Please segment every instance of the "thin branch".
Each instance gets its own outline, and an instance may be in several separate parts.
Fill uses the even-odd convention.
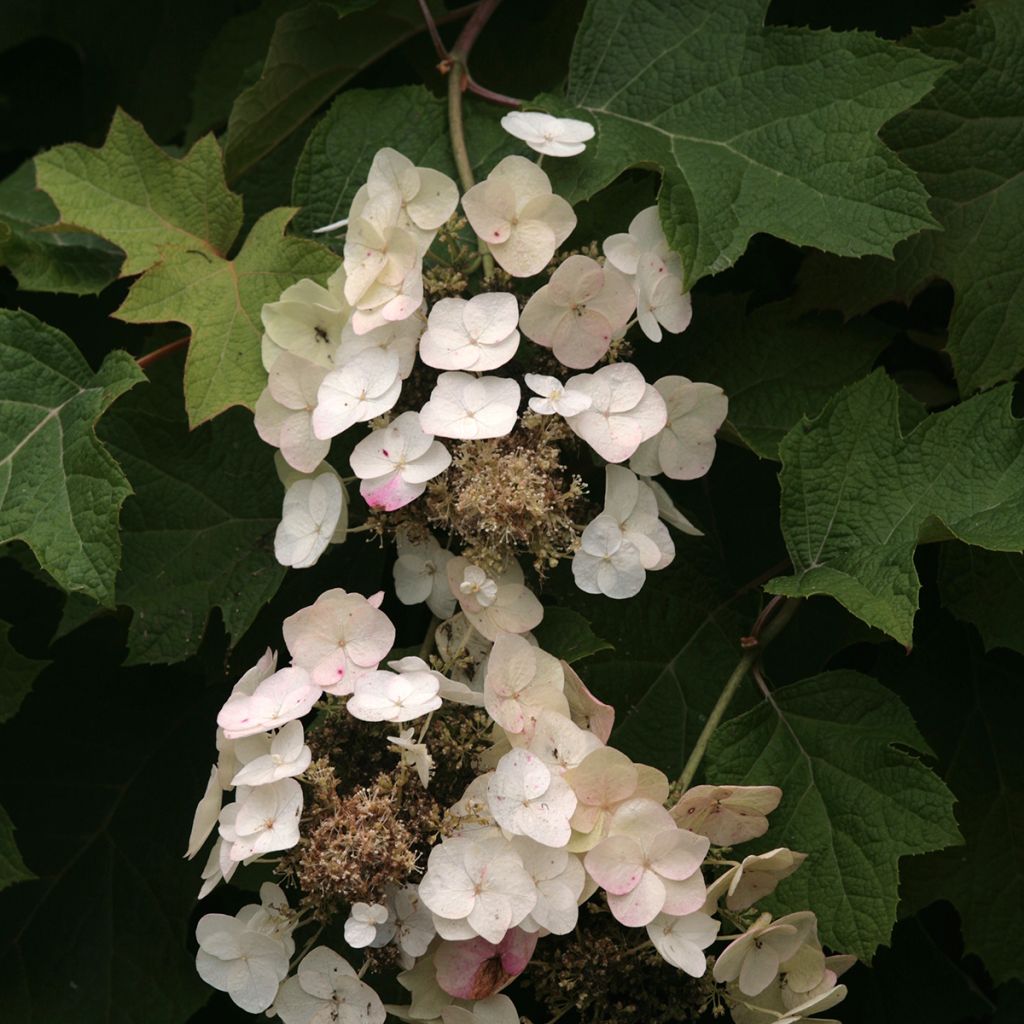
[[[687,760],[682,773],[673,788],[673,795],[677,797],[687,790],[694,778],[711,739],[742,681],[760,658],[763,650],[785,627],[792,618],[800,604],[800,599],[776,597],[772,599],[755,622],[750,635],[740,640],[744,653],[723,688]]]
[[[467,71],[465,78],[465,86],[467,91],[496,104],[516,108],[522,107],[524,101],[520,99],[496,92],[478,84]]]
[[[424,18],[426,28],[432,41],[439,60],[443,61],[447,59],[447,52],[438,32],[437,25],[430,10],[427,0],[418,0],[419,5]]]
[[[145,369],[154,363],[159,361],[178,350],[187,346],[191,339],[191,335],[189,335],[171,342],[149,353],[142,356],[137,359],[137,364],[141,369]]]

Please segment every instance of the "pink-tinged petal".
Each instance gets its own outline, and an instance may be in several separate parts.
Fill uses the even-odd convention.
[[[650,871],[644,871],[637,885],[629,893],[618,895],[609,893],[607,897],[610,910],[615,918],[621,923],[629,927],[641,927],[650,923],[663,909],[666,895],[665,886],[659,877]]]
[[[371,508],[390,512],[405,506],[423,494],[426,488],[425,483],[410,483],[403,479],[397,471],[386,476],[362,481],[360,488],[360,494]]]
[[[648,857],[653,868],[664,878],[680,881],[687,879],[699,870],[710,845],[709,839],[684,830],[673,829],[658,834],[648,846]]]
[[[662,878],[666,892],[665,898],[664,911],[670,914],[678,915],[691,913],[702,909],[706,901],[707,891],[701,873],[698,871],[685,880],[677,881]]]
[[[531,959],[538,940],[537,934],[528,934],[519,929],[511,929],[497,945],[478,938],[461,942],[441,942],[434,955],[438,983],[444,991],[457,998],[472,1000],[484,999],[501,990],[525,970]]]
[[[621,895],[631,892],[640,882],[644,874],[643,851],[638,843],[626,836],[608,836],[586,854],[584,865],[587,871],[596,882],[610,894]]]

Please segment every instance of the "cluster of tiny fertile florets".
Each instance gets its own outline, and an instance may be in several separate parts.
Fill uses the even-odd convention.
[[[587,489],[580,476],[567,472],[559,442],[567,440],[565,426],[539,417],[525,417],[519,428],[502,438],[462,442],[453,446],[451,468],[429,485],[425,499],[425,515],[430,525],[458,538],[462,552],[469,561],[489,571],[500,572],[517,554],[529,555],[539,576],[558,564],[560,559],[571,556],[579,540],[577,525]]]
[[[318,920],[327,923],[345,906],[358,902],[379,903],[390,887],[403,884],[418,866],[413,832],[402,814],[394,792],[385,792],[378,786],[358,789],[344,796],[339,795],[333,766],[322,761],[315,766],[312,789],[314,796],[299,844],[281,861],[279,870],[285,877],[294,879],[302,893],[301,908],[310,910]]]
[[[588,914],[581,921],[581,927],[568,936],[552,938],[531,964],[531,971],[523,978],[552,1016],[572,1012],[581,1024],[673,1024],[697,1019],[713,1000],[715,988],[709,975],[697,980],[666,963],[653,946],[637,942],[635,932],[630,932],[599,906],[588,905]]]

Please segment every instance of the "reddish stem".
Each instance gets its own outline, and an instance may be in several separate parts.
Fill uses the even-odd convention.
[[[187,346],[191,339],[191,335],[178,339],[162,346],[154,351],[142,356],[137,359],[137,364],[141,369],[145,369],[154,363],[159,361],[174,352]]]

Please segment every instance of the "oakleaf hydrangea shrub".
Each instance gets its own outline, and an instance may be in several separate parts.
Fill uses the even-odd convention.
[[[275,877],[237,915],[205,914],[196,928],[198,973],[243,1009],[291,1023],[383,1024],[385,1017],[450,1024],[516,1024],[520,1015],[505,990],[515,979],[556,1017],[573,1009],[585,1020],[606,1020],[633,1004],[638,1019],[667,1021],[713,1009],[743,1024],[817,1019],[847,994],[839,979],[855,958],[825,953],[810,910],[774,917],[757,906],[801,866],[806,854],[784,848],[746,855],[738,847],[763,835],[783,793],[775,786],[681,785],[609,745],[615,710],[595,697],[568,663],[543,650],[533,635],[545,615],[538,594],[546,576],[565,560],[580,591],[627,602],[675,557],[675,536],[698,533],[655,479],[694,480],[708,473],[729,403],[720,386],[675,375],[648,381],[631,357],[645,344],[681,344],[692,313],[680,256],[668,246],[655,206],[627,213],[622,232],[567,249],[578,219],[538,161],[508,155],[461,195],[452,179],[387,147],[377,153],[345,219],[325,227],[343,246],[343,262],[323,285],[303,279],[262,309],[265,388],[255,407],[255,429],[275,453],[285,498],[273,548],[280,564],[303,570],[354,531],[368,531],[395,545],[393,592],[404,605],[426,604],[434,619],[419,654],[395,651],[396,628],[381,608],[384,596],[332,588],[282,622],[286,653],[270,650],[238,681],[217,716],[217,761],[195,814],[187,855],[203,855],[201,899],[245,864],[271,864]],[[576,157],[594,133],[586,122],[516,111],[502,123],[543,157]],[[326,458],[341,437],[351,474],[341,474]]]

